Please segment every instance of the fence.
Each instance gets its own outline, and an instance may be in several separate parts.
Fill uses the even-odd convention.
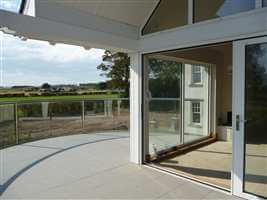
[[[47,138],[54,137],[77,134],[85,134],[106,131],[129,131],[129,99],[82,99],[84,100],[38,101],[16,102],[10,102],[0,103],[0,148],[5,148],[9,146],[15,145]]]

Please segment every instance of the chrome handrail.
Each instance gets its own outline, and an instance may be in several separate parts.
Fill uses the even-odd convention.
[[[129,98],[76,98],[70,99],[72,98],[64,99],[46,99],[30,100],[21,100],[5,101],[1,101],[1,97],[0,100],[0,105],[13,104],[17,103],[18,104],[36,103],[48,102],[48,103],[65,102],[73,102],[90,101],[96,101],[113,100],[129,100]]]

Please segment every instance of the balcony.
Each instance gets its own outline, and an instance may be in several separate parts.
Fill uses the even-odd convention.
[[[137,166],[129,162],[129,99],[109,99],[89,100],[58,101],[12,102],[2,103],[0,107],[1,139],[1,194],[3,199],[57,199],[104,198],[117,199],[121,198],[142,199],[170,198],[193,199],[235,199],[229,196],[179,178],[171,176],[144,166]]]

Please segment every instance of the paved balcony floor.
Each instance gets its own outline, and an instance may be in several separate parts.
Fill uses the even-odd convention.
[[[2,179],[2,194],[1,199],[237,199],[237,198],[207,188],[154,170],[146,167],[142,167],[129,163],[129,133],[117,132],[110,133],[86,134],[47,139],[18,146],[9,148],[2,152],[4,163],[4,176]]]

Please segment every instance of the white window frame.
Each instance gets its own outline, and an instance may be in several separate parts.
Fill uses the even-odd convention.
[[[203,109],[202,107],[202,103],[203,102],[199,101],[195,100],[197,101],[191,101],[190,104],[190,117],[191,115],[190,120],[190,124],[193,126],[201,126],[202,122],[202,113]],[[195,103],[199,104],[199,117],[200,121],[198,122],[194,122],[193,119],[194,112],[193,111],[193,104],[197,104]],[[196,114],[198,114],[197,112]]]
[[[244,191],[244,174],[246,169],[245,160],[245,122],[246,124],[245,115],[245,69],[246,61],[245,56],[246,54],[245,49],[247,45],[265,43],[267,42],[267,37],[260,37],[258,38],[235,41],[233,44],[233,66],[235,66],[233,69],[233,141],[232,148],[233,146],[232,171],[232,193],[236,196],[247,199],[256,200],[262,200],[264,199],[253,194],[248,193]]]
[[[192,64],[191,71],[191,86],[202,86],[203,84],[203,79],[202,66],[200,65]],[[196,73],[194,70],[194,67],[199,67],[200,71],[198,73],[200,73],[200,82],[195,82],[193,76],[194,78],[194,73]]]

